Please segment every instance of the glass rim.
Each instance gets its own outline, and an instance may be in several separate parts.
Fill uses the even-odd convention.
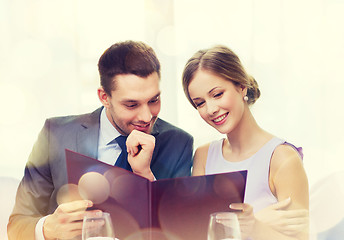
[[[219,212],[214,212],[209,214],[210,216],[214,215],[213,216],[220,214],[225,214],[234,215],[232,214],[236,215],[236,213],[231,211],[217,211]]]
[[[104,217],[109,217],[111,221],[110,213],[108,212],[101,212],[101,215],[97,215],[93,216],[84,215],[83,220],[84,221],[87,219],[98,219]]]
[[[214,212],[210,214],[209,213],[209,217],[214,218],[218,217],[217,216],[221,218],[222,217],[226,217],[230,216],[230,218],[237,218],[237,216],[235,212],[227,211],[220,211],[218,212]]]

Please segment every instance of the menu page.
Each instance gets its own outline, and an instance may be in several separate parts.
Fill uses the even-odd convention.
[[[116,237],[120,239],[142,239],[146,240],[183,239],[207,239],[207,227],[210,213],[221,211],[230,211],[229,204],[236,202],[243,202],[244,199],[247,171],[242,171],[201,176],[184,177],[158,180],[152,182],[131,172],[99,161],[84,155],[66,149],[66,158],[69,189],[74,191],[69,192],[70,195],[76,195],[81,199],[89,199],[95,203],[94,208],[110,213],[114,227]]]

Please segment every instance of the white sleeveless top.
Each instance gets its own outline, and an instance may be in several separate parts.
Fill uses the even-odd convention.
[[[277,202],[277,198],[272,193],[269,186],[269,177],[270,161],[273,153],[276,147],[286,142],[285,141],[276,137],[274,137],[268,142],[252,156],[245,160],[238,162],[232,162],[225,160],[222,154],[222,147],[224,139],[213,141],[209,147],[205,170],[205,174],[213,174],[243,170],[248,170],[247,175],[246,191],[245,192],[244,202],[253,206],[254,213],[268,206]]]

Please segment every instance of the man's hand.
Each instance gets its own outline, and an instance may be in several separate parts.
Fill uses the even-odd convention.
[[[129,135],[127,139],[126,143],[128,154],[128,161],[132,168],[133,172],[146,178],[152,181],[154,180],[154,176],[150,168],[151,159],[152,157],[155,145],[155,137],[151,135],[137,130],[133,130]]]
[[[256,218],[262,222],[270,226],[277,231],[283,234],[291,236],[296,235],[303,231],[305,231],[308,227],[309,218],[308,214],[308,210],[304,209],[291,210],[287,210],[287,207],[291,204],[291,200],[292,199],[288,198],[275,204],[267,207],[263,209],[256,213]]]
[[[79,200],[71,202],[65,203],[58,206],[54,213],[46,218],[43,225],[43,233],[46,240],[55,239],[70,239],[82,234],[82,230],[83,218],[86,214],[89,215],[97,215],[101,214],[101,210],[86,211],[87,208],[92,206],[94,204],[90,201],[86,200]]]

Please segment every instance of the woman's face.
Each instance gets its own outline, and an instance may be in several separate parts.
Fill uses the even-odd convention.
[[[220,132],[224,134],[230,133],[238,124],[241,120],[245,109],[245,102],[243,98],[246,94],[246,89],[239,86],[235,86],[231,81],[228,81],[221,77],[212,73],[212,72],[204,70],[198,70],[188,87],[189,93],[200,115],[208,124],[212,126]]]

